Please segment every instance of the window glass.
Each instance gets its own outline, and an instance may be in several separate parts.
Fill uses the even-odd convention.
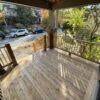
[[[23,32],[25,30],[20,30],[17,32]]]

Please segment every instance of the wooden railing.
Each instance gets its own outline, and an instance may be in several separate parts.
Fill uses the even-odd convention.
[[[73,39],[70,38],[66,36],[62,36],[58,35],[54,37],[56,38],[55,39],[56,43],[55,44],[56,48],[58,48],[68,52],[70,54],[68,55],[74,54],[81,57],[86,59],[100,64],[100,43],[90,42],[81,40]]]
[[[48,36],[44,35],[45,36],[42,36],[36,39],[33,43],[33,51],[35,52],[41,49],[44,51],[46,51],[48,47]]]
[[[5,70],[6,73],[10,68],[11,68],[16,66],[17,64],[17,62],[14,55],[12,50],[10,44],[5,44],[5,46],[0,47],[0,75],[1,75],[3,70]]]

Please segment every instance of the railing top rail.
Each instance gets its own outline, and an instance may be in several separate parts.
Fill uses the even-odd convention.
[[[93,44],[100,45],[100,42],[92,42],[84,40],[75,39],[75,40],[86,43]]]
[[[56,44],[55,44],[57,48],[61,49],[65,51],[69,52],[69,54],[74,54],[81,57],[91,61],[94,62],[98,63],[99,65],[100,63],[100,42],[91,42],[83,40],[81,40],[77,39],[64,36],[58,35],[57,36],[58,38]]]
[[[80,39],[73,38],[72,40],[77,40],[75,41],[82,42],[92,44],[100,45],[100,42],[92,42],[84,40],[80,40]],[[65,36],[58,35],[58,36],[63,37]],[[66,35],[66,37],[67,37],[67,36]],[[69,37],[68,36],[68,38],[69,38]]]
[[[0,49],[6,47],[4,46],[0,46]]]

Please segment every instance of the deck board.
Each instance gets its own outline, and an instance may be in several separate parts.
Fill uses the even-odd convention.
[[[94,74],[92,73],[97,73],[98,67],[93,65],[93,66],[90,65],[81,61],[77,60],[74,59],[55,50],[49,50],[46,52],[39,52],[33,53],[32,57],[31,55],[22,60],[16,68],[3,80],[1,82],[2,91],[4,100],[84,100],[85,96],[87,92],[87,88],[89,87],[91,83],[90,83],[93,76],[98,74]],[[97,77],[96,75],[95,78]]]

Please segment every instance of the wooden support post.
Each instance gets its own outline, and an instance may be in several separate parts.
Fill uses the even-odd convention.
[[[57,25],[56,12],[55,10],[51,10],[50,12],[49,10],[49,48],[52,49],[54,48],[54,36],[56,31]]]
[[[100,83],[100,62],[99,64],[99,69],[98,76],[98,80]]]
[[[49,48],[52,49],[54,48],[54,29],[51,29],[49,32]]]
[[[47,44],[46,39],[46,35],[44,35],[44,51],[47,51]]]
[[[10,44],[5,44],[5,48],[6,47],[11,59],[13,63],[14,68],[17,64],[18,65],[15,57],[11,47]]]
[[[71,57],[71,53],[69,51],[68,55],[69,53],[69,57]]]

